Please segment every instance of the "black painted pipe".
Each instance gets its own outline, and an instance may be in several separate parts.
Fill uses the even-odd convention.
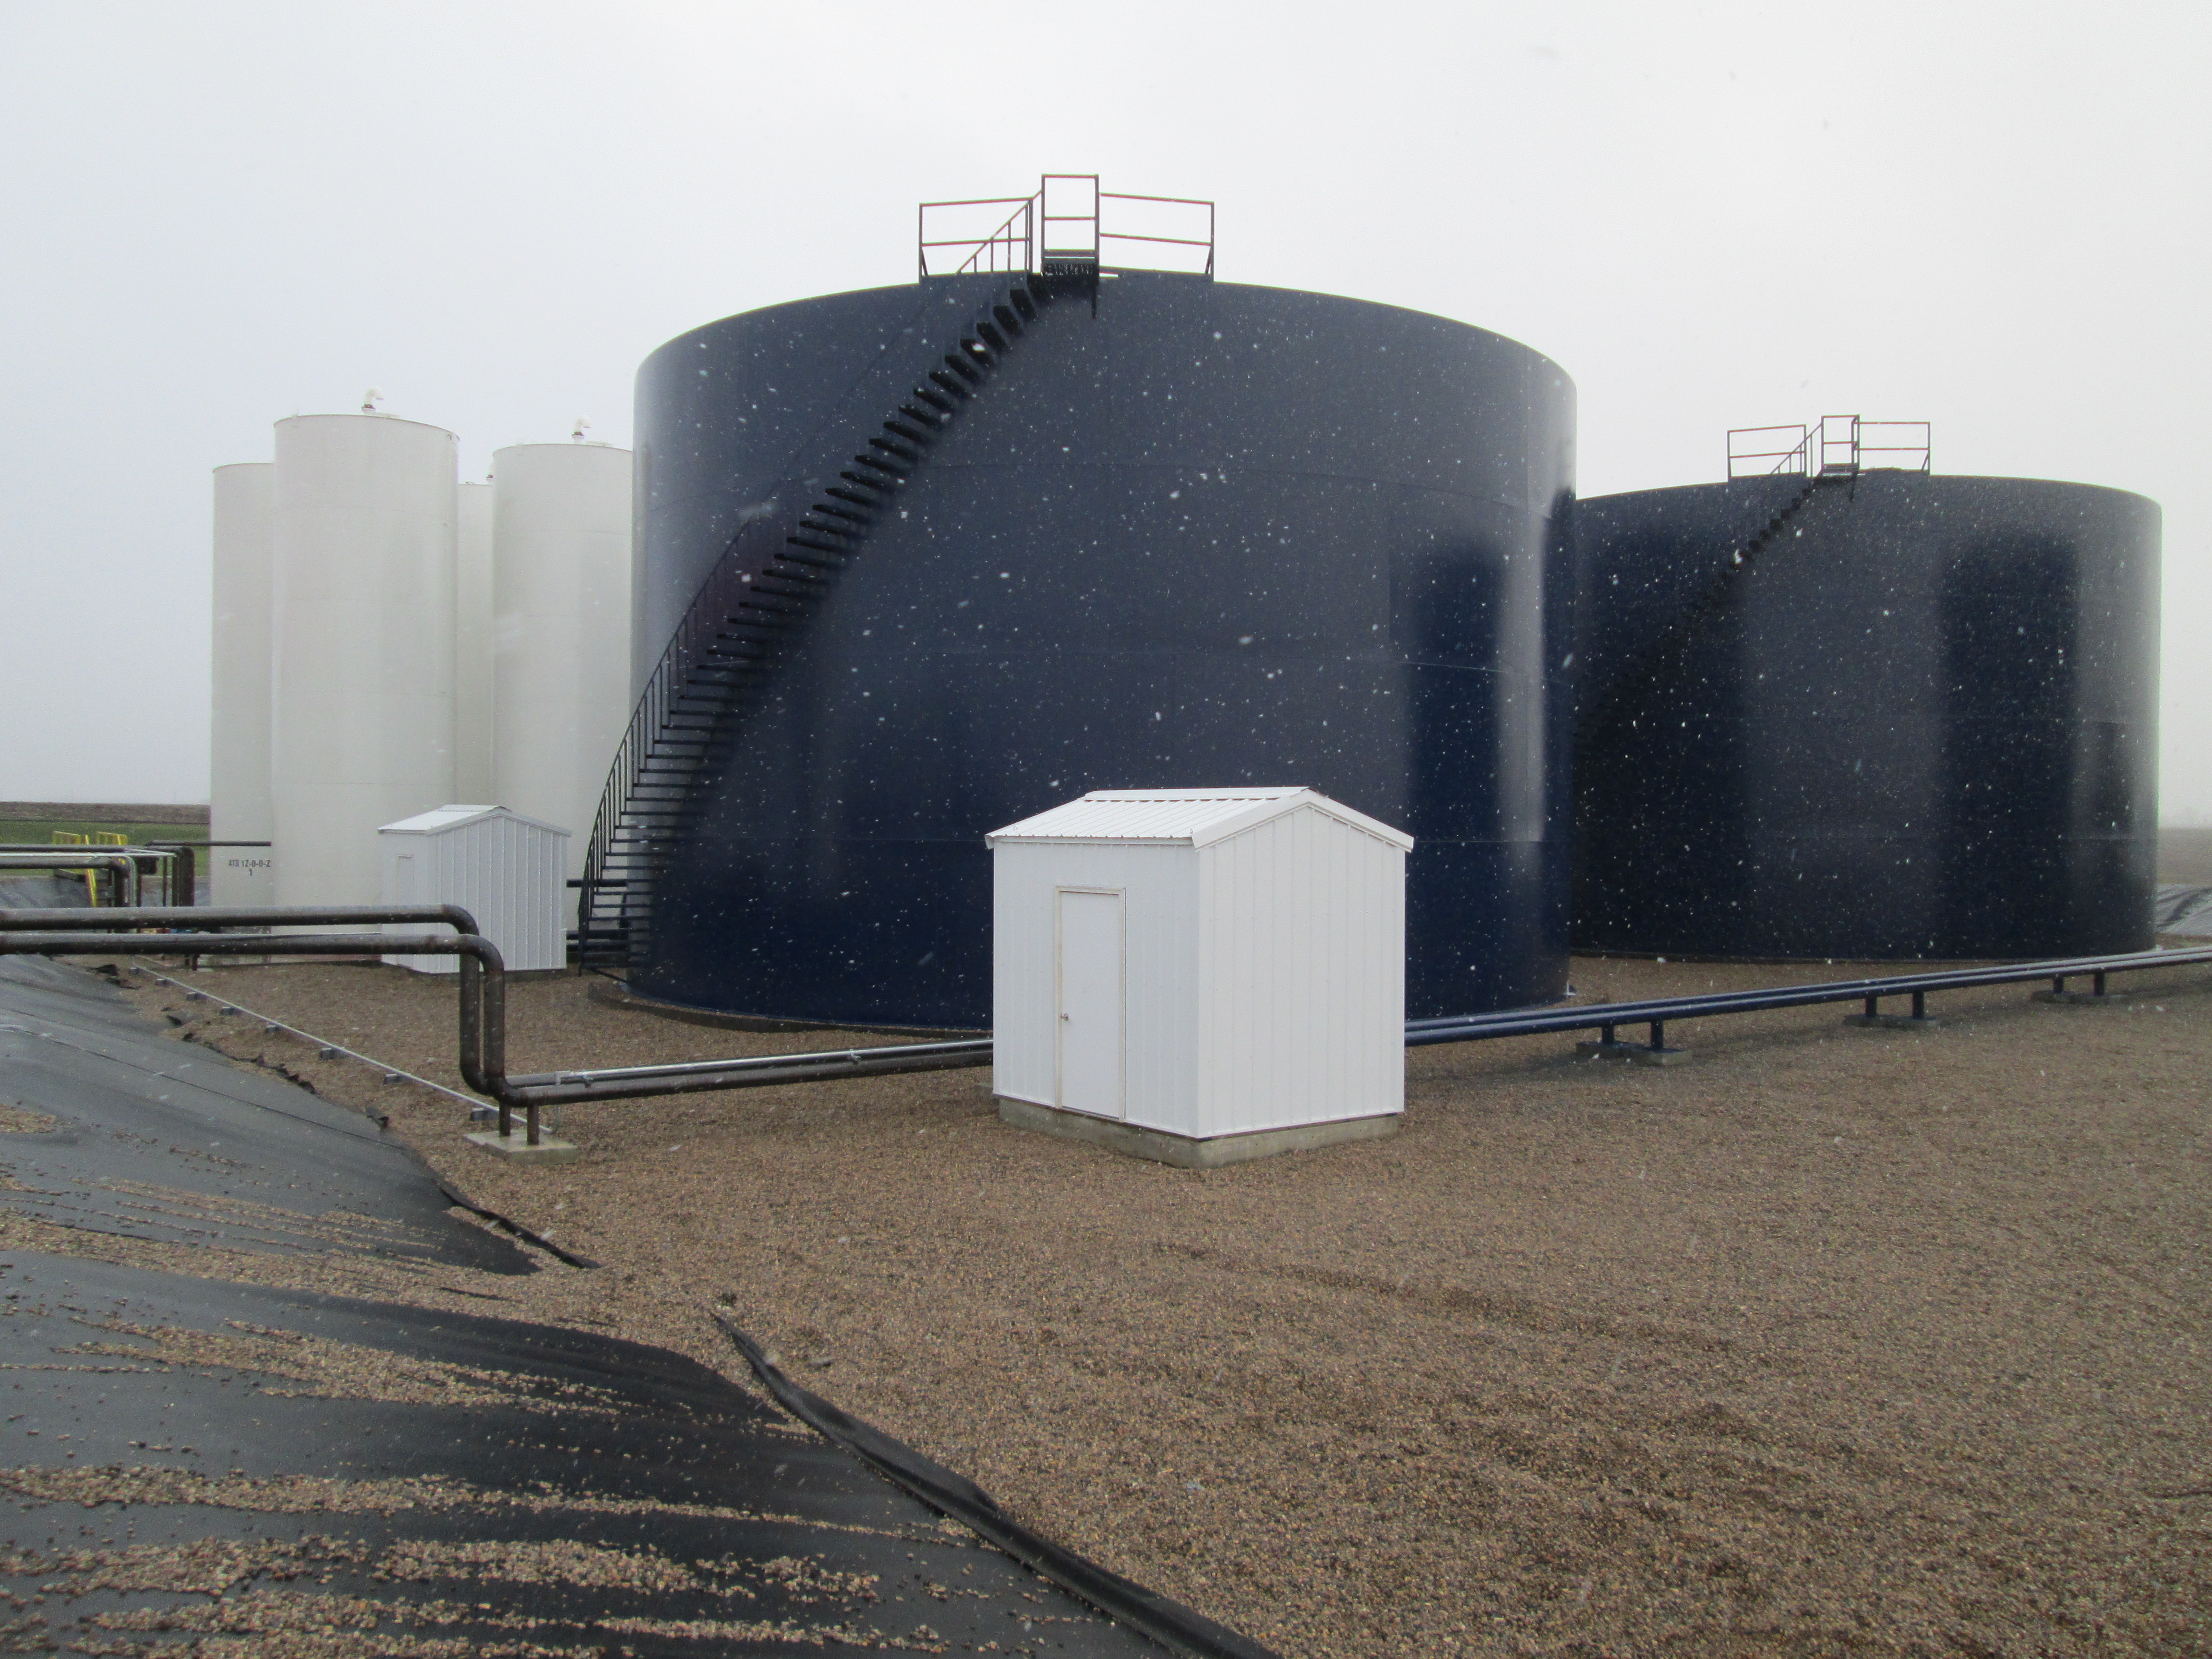
[[[320,956],[454,955],[459,957],[459,1066],[469,1087],[499,1104],[501,1136],[511,1134],[513,1111],[525,1112],[527,1145],[540,1143],[538,1109],[542,1104],[625,1098],[989,1065],[993,1048],[989,1038],[509,1077],[506,1071],[505,964],[495,945],[476,933],[474,919],[459,906],[226,909],[173,908],[128,912],[0,911],[0,954],[135,955],[164,954]],[[454,935],[335,934],[98,932],[123,920],[181,923],[196,927],[442,921],[462,931]]]
[[[1660,1026],[1664,1021],[1863,1000],[1871,1007],[1881,996],[1911,994],[1917,1012],[1924,1009],[1927,991],[2025,982],[2048,978],[2062,987],[2065,977],[2089,975],[2099,983],[2110,974],[2212,962],[2212,945],[2111,956],[1933,970],[1923,973],[1620,1003],[1517,1010],[1407,1022],[1405,1040],[1408,1047],[1601,1028],[1609,1039],[1612,1027],[1642,1023]]]
[[[942,1069],[971,1068],[992,1064],[994,1043],[986,1038],[607,1069],[530,1074],[508,1079],[514,1086],[544,1101],[608,1099]]]
[[[109,871],[113,878],[110,886],[112,901],[108,915],[123,908],[125,878],[136,879],[138,873],[137,860],[118,849],[100,849],[55,847],[33,852],[0,852],[0,869],[56,872],[83,870],[97,866]]]
[[[475,933],[473,916],[458,906],[131,910],[127,920],[188,921],[201,927],[435,921],[465,930],[453,936],[96,933],[126,915],[69,910],[0,911],[0,954],[455,955],[460,958],[459,1065],[469,1088],[498,1103],[501,1137],[512,1133],[512,1111],[526,1112],[527,1145],[538,1146],[540,1104],[628,1098],[989,1065],[994,1056],[992,1038],[509,1076],[505,1070],[505,966],[495,945]],[[2124,955],[1936,970],[1926,973],[1577,1007],[1553,1007],[1407,1022],[1404,1039],[1407,1048],[1597,1028],[1608,1042],[1619,1024],[1649,1024],[1651,1048],[1662,1047],[1665,1021],[1839,1002],[1911,994],[1916,1015],[1924,1011],[1926,991],[2051,979],[2062,990],[2067,977],[2090,975],[2100,990],[2108,974],[2212,963],[2212,945]],[[44,931],[9,932],[30,923]]]
[[[446,923],[461,933],[477,934],[480,931],[471,912],[458,905],[295,907],[203,907],[199,906],[132,907],[131,919],[165,928],[264,927],[273,926],[307,926]],[[44,908],[0,911],[0,930],[112,930],[123,925],[113,910]],[[191,965],[197,966],[198,953],[185,952]],[[464,966],[465,981],[471,971]]]
[[[459,1066],[470,1088],[493,1099],[500,1108],[500,1134],[511,1134],[513,1109],[526,1109],[527,1145],[540,1143],[537,1104],[513,1087],[505,1076],[505,967],[495,945],[473,933],[454,935],[179,933],[151,932],[113,933],[65,931],[0,933],[0,955],[194,955],[318,956],[454,955],[462,958],[459,1007]]]
[[[461,906],[447,904],[416,906],[256,907],[152,907],[131,908],[129,921],[166,928],[435,923],[445,921],[464,934],[480,932],[472,914]],[[115,931],[117,918],[73,908],[0,910],[0,932],[22,930],[51,931]]]

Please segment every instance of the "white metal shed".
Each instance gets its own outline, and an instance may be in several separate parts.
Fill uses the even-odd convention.
[[[1393,1131],[1403,1109],[1404,862],[1412,838],[1305,787],[1100,791],[993,833],[994,1089],[1006,1120],[1188,1166],[1204,1166]]]
[[[383,902],[392,905],[459,904],[470,910],[513,971],[543,970],[567,965],[563,917],[568,831],[495,805],[449,805],[380,828]],[[389,956],[386,961],[423,973],[457,973],[456,957]],[[392,927],[386,931],[420,932],[420,927]]]

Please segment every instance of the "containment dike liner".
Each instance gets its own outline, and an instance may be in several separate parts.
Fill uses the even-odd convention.
[[[163,1035],[92,974],[18,959],[0,973],[0,1597],[9,1650],[419,1653],[770,1654],[800,1647],[1085,1656],[1110,1659],[1163,1650],[1148,1633],[1189,1630],[1185,1652],[1256,1656],[1263,1650],[1014,1528],[1012,1553],[992,1547],[995,1505],[941,1470],[942,1500],[893,1474],[888,1441],[807,1395],[808,1418],[836,1425],[826,1440],[717,1372],[678,1353],[586,1332],[490,1316],[504,1273],[573,1271],[455,1216],[432,1172],[371,1120]],[[487,1304],[486,1313],[331,1294],[285,1281],[347,1264]],[[1087,1602],[1031,1569],[1076,1583]]]
[[[410,1652],[428,1638],[461,1641],[471,1650],[753,1653],[800,1644],[942,1651],[995,1642],[1001,1650],[1118,1655],[1157,1652],[877,1479],[853,1459],[695,1362],[646,1346],[541,1326],[156,1273],[11,1249],[0,1255],[0,1360],[14,1378],[0,1468],[0,1513],[15,1552],[0,1567],[0,1586],[22,1604],[44,1593],[17,1638],[46,1630],[155,1640],[323,1631]]]
[[[344,1252],[508,1274],[531,1272],[532,1261],[516,1246],[449,1214],[450,1196],[413,1150],[363,1115],[199,1046],[173,1041],[94,975],[39,958],[0,958],[0,1098],[31,1121],[0,1140],[0,1209],[55,1225],[155,1242],[264,1253]]]

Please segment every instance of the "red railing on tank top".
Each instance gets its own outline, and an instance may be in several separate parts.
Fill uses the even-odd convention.
[[[976,198],[921,204],[918,211],[918,261],[920,276],[1096,270],[1109,274],[1127,270],[1171,270],[1212,276],[1216,204],[1208,200],[1103,191],[1098,175],[1044,174],[1036,194],[1023,198]]]
[[[1931,471],[1931,423],[1923,421],[1869,421],[1850,415],[1823,416],[1814,423],[1733,428],[1728,432],[1728,479],[1732,480],[1767,476],[1847,477],[1876,467],[1928,472]]]

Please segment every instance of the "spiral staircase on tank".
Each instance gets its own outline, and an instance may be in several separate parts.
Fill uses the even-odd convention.
[[[1632,688],[1649,683],[1665,659],[1688,647],[1720,613],[1736,582],[1776,544],[1824,488],[1839,485],[1854,489],[1861,472],[1875,468],[1927,473],[1931,470],[1931,428],[1926,421],[1874,420],[1851,416],[1825,416],[1808,424],[1732,428],[1727,433],[1729,480],[1796,476],[1804,483],[1749,538],[1730,550],[1730,558],[1634,658],[1620,667],[1578,707],[1573,731],[1578,748],[1609,734],[1626,714]]]
[[[690,605],[645,688],[618,749],[586,850],[575,945],[578,965],[619,975],[642,957],[651,936],[657,880],[727,756],[739,721],[848,564],[865,551],[871,532],[927,461],[933,445],[985,386],[1048,305],[1071,294],[1097,295],[1096,258],[1085,264],[1054,259],[1040,273],[1015,274],[918,386],[871,432],[832,484],[799,514],[773,514],[742,526]]]
[[[1664,659],[1686,648],[1720,612],[1735,585],[1782,536],[1823,486],[1840,476],[1814,474],[1743,544],[1731,550],[1729,563],[1719,568],[1707,583],[1635,658],[1623,665],[1576,714],[1573,738],[1579,748],[1606,736],[1627,714],[1633,689],[1648,684]]]

